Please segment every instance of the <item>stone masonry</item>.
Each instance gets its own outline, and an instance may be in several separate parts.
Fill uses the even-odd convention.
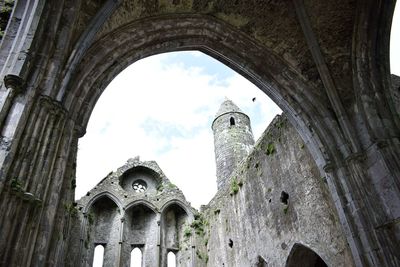
[[[73,267],[78,266],[92,266],[94,250],[97,245],[102,245],[104,249],[104,261],[103,266],[129,266],[131,250],[138,248],[142,251],[143,267],[167,266],[167,254],[171,251],[175,254],[178,266],[195,266],[194,259],[194,241],[191,235],[185,234],[185,230],[189,229],[196,212],[185,199],[181,191],[168,180],[155,162],[141,162],[137,157],[130,160],[116,171],[109,174],[73,206],[65,206],[66,210],[75,218],[69,240],[68,260],[64,265]]]
[[[327,189],[337,215],[355,266],[400,266],[400,130],[398,77],[391,75],[389,54],[391,25],[396,0],[289,0],[285,1],[179,0],[17,0],[7,0],[0,3],[0,259],[0,266],[63,266],[70,250],[67,241],[76,222],[65,207],[74,206],[76,160],[78,141],[84,134],[94,106],[108,84],[125,68],[136,61],[152,55],[173,51],[198,50],[225,64],[255,84],[283,110],[287,119],[301,138],[318,171],[318,177],[325,177]],[[301,261],[302,255],[308,255],[317,265],[332,264],[331,257],[305,240],[293,245],[288,264]],[[93,211],[107,206],[107,222],[114,223],[113,202],[106,200],[94,204]],[[293,193],[284,187],[282,199],[290,202],[286,213],[290,215]],[[261,266],[270,261],[267,254],[261,254],[253,262]],[[229,236],[228,244],[235,250],[237,242]],[[255,194],[263,194],[261,185],[253,188]],[[144,208],[131,213],[152,214]],[[265,167],[270,157],[259,163]],[[221,187],[230,185],[227,178]],[[316,216],[323,217],[320,208]],[[202,220],[194,220],[199,227]],[[264,211],[271,206],[265,203]]]
[[[176,256],[177,266],[252,266],[298,266],[298,260],[290,257],[300,253],[303,266],[317,267],[330,266],[355,266],[331,198],[328,193],[326,177],[321,177],[303,142],[284,115],[276,117],[254,147],[249,118],[230,100],[225,100],[217,114],[213,126],[217,167],[230,172],[219,186],[216,196],[200,212],[191,207],[179,189],[168,180],[155,162],[141,162],[138,157],[131,159],[115,172],[109,174],[73,206],[64,207],[75,219],[69,240],[69,260],[66,266],[92,266],[94,247],[100,245],[104,247],[104,266],[129,266],[131,250],[138,247],[142,253],[142,265],[148,267],[160,266],[167,267],[167,253],[172,251]],[[234,159],[232,165],[218,165],[219,161],[227,162]]]

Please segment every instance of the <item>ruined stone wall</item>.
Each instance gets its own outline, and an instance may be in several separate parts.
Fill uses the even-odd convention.
[[[270,266],[284,266],[292,248],[296,244],[301,244],[316,252],[325,262],[329,266],[353,266],[352,257],[340,225],[336,211],[329,195],[325,178],[321,176],[312,158],[295,129],[290,125],[285,116],[278,116],[270,125],[247,158],[232,175],[231,182],[226,184],[203,210],[201,225],[204,229],[204,233],[197,234],[197,245],[196,252],[198,259],[198,266],[262,266],[263,261]]]
[[[73,219],[67,250],[68,256],[64,264],[60,262],[59,266],[92,266],[96,246],[100,245],[104,247],[103,266],[130,266],[131,253],[134,248],[139,248],[142,253],[142,267],[167,266],[167,254],[172,251],[176,256],[179,266],[194,266],[193,237],[184,233],[190,225],[193,217],[193,213],[197,213],[186,200],[181,191],[169,181],[157,164],[152,161],[140,162],[138,158],[130,160],[116,171],[109,174],[73,206],[67,207]],[[133,189],[138,182],[145,186],[142,191]]]

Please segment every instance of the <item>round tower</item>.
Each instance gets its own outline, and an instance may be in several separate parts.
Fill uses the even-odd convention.
[[[214,146],[216,165],[217,183],[218,189],[221,189],[229,180],[232,173],[236,168],[239,162],[241,162],[249,153],[254,144],[254,139],[250,123],[250,118],[245,114],[229,99],[226,99],[221,105],[212,124],[212,128],[214,136]]]

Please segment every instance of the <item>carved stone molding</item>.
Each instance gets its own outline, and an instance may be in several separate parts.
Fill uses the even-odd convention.
[[[15,94],[18,94],[23,92],[24,88],[24,80],[20,77],[16,75],[10,74],[9,74],[4,77],[4,83],[7,89],[9,89],[13,90]]]
[[[39,101],[41,104],[42,105],[49,109],[49,112],[65,116],[68,112],[59,101],[57,101],[48,96],[42,95],[41,97],[40,95]]]
[[[328,163],[323,166],[323,170],[327,173],[329,173],[333,172],[334,168],[334,167],[333,163],[329,162],[326,162]]]

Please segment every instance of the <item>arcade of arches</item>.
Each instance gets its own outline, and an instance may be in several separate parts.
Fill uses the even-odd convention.
[[[170,51],[199,50],[215,58],[249,79],[280,106],[301,137],[316,164],[321,177],[326,177],[329,193],[356,266],[399,266],[400,237],[400,109],[399,78],[390,74],[389,59],[389,44],[391,23],[395,0],[355,0],[323,1],[311,0],[265,1],[149,0],[62,0],[58,1],[38,0],[28,1],[16,1],[0,46],[0,132],[0,265],[15,266],[62,266],[66,256],[71,217],[68,211],[74,200],[74,181],[78,138],[85,134],[85,129],[93,108],[105,87],[125,67],[144,57]]]

